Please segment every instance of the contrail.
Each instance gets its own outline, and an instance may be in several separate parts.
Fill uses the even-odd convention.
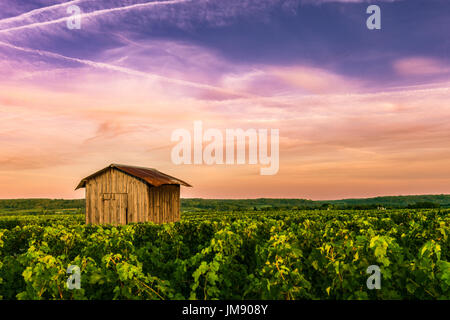
[[[85,1],[87,0],[73,0],[67,2],[53,5],[36,9],[30,11],[16,16],[3,19],[0,20],[0,23],[8,23],[23,19],[46,11],[63,7],[81,2]]]
[[[256,102],[271,105],[276,102],[278,106],[295,107],[298,105],[277,100],[272,97],[265,97],[249,93],[237,91],[211,85],[184,80],[177,79],[150,73],[148,73],[124,67],[113,65],[107,63],[97,62],[89,60],[70,57],[47,51],[27,48],[14,45],[6,42],[0,41],[0,45],[6,47],[25,52],[47,57],[65,60],[68,61],[75,62],[99,69],[104,69],[153,80],[158,80],[189,87],[213,91],[217,93],[225,94],[238,100],[244,99],[250,99]]]
[[[105,14],[113,12],[123,11],[133,9],[147,7],[183,3],[193,1],[191,0],[169,0],[167,1],[161,1],[149,2],[120,7],[115,8],[103,9],[87,13],[80,14],[81,19]],[[13,31],[38,27],[67,21],[68,17],[64,17],[54,20],[46,21],[42,22],[38,22],[26,25],[4,29],[0,30],[0,33],[7,33]]]
[[[61,59],[68,61],[75,62],[96,68],[105,69],[122,73],[134,76],[143,77],[153,80],[161,80],[180,85],[193,87],[203,89],[211,90],[239,97],[250,96],[244,93],[239,93],[222,88],[206,84],[171,78],[155,74],[152,74],[124,67],[113,65],[107,63],[97,62],[89,60],[70,57],[47,51],[27,48],[14,45],[6,42],[0,41],[0,45],[17,50],[38,55],[52,58]]]
[[[6,42],[0,41],[0,45],[6,47],[25,52],[53,58],[62,59],[68,61],[75,62],[96,68],[109,70],[134,76],[141,77],[153,80],[160,80],[179,85],[208,90],[229,95],[235,97],[236,101],[250,99],[256,103],[257,102],[273,107],[274,102],[278,106],[293,108],[299,108],[298,102],[283,101],[274,97],[266,97],[244,92],[234,91],[211,85],[189,81],[176,79],[154,74],[144,72],[123,67],[112,65],[107,63],[97,62],[89,60],[70,57],[55,53],[46,51],[20,47]],[[343,97],[349,98],[353,97],[358,98],[369,98],[383,96],[388,97],[394,94],[409,95],[414,94],[433,93],[450,93],[450,87],[438,87],[433,88],[406,90],[402,90],[390,92],[382,91],[368,93],[340,94],[328,94],[325,96],[331,99]],[[312,98],[322,95],[304,95],[300,98]]]

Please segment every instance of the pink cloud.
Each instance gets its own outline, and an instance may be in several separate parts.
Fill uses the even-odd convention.
[[[384,193],[446,193],[450,184],[449,162],[450,126],[446,120],[450,118],[450,84],[409,87],[382,92],[364,92],[362,83],[327,70],[301,65],[289,68],[277,66],[235,66],[211,53],[198,48],[166,43],[162,45],[164,53],[145,65],[145,51],[133,47],[104,53],[102,66],[86,64],[67,73],[52,72],[44,65],[31,68],[18,66],[16,71],[8,69],[13,75],[30,70],[29,78],[3,79],[0,83],[0,142],[0,197],[50,196],[55,197],[83,197],[83,192],[72,192],[77,180],[110,163],[125,163],[154,167],[189,181],[195,188],[181,191],[183,196],[214,197],[303,197],[319,199],[336,197],[374,195]],[[205,128],[272,128],[280,130],[280,171],[276,176],[260,177],[258,166],[245,165],[239,166],[173,165],[170,159],[171,131],[180,128],[192,130],[193,120],[202,120]],[[177,57],[190,52],[193,58],[205,57],[211,67],[198,72],[193,68],[184,74],[183,83],[166,79],[177,78],[181,63],[175,67]],[[120,68],[108,68],[115,60]],[[145,76],[148,72],[162,75],[158,77]],[[122,59],[126,51],[131,59]],[[165,58],[167,49],[173,56]],[[238,91],[238,96],[226,95]],[[206,84],[197,86],[190,83]],[[47,183],[42,187],[43,178]]]
[[[394,62],[393,67],[396,72],[402,75],[408,76],[411,75],[432,75],[450,73],[450,67],[439,61],[434,59],[421,57],[411,57],[409,58],[403,58],[398,60]]]
[[[300,66],[291,66],[293,67],[275,68],[269,70],[272,74],[288,84],[309,93],[319,94],[326,93],[353,92],[358,88],[361,87],[361,83],[333,73],[328,71],[310,67]]]

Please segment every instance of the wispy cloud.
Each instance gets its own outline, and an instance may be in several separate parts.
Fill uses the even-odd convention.
[[[140,3],[127,6],[97,10],[92,12],[80,14],[80,19],[89,18],[112,13],[131,10],[136,9],[166,5],[171,5],[175,4],[189,2],[193,0],[169,0],[167,1],[157,1],[144,3]],[[65,16],[60,18],[48,21],[38,22],[19,26],[3,29],[0,30],[0,34],[13,32],[25,29],[30,29],[57,24],[68,21],[69,16]]]
[[[48,51],[25,48],[1,41],[0,40],[0,45],[13,49],[42,56],[53,58],[61,59],[86,65],[92,67],[123,73],[128,75],[147,78],[151,80],[159,80],[175,84],[209,90],[218,91],[219,93],[231,95],[246,95],[243,93],[237,93],[222,88],[200,83],[176,79],[148,73],[123,67],[101,62],[98,62],[66,56]]]
[[[407,57],[394,61],[393,66],[395,71],[400,74],[404,76],[419,75],[433,75],[446,74],[450,73],[450,66],[436,59],[429,58],[425,57]]]
[[[42,14],[44,12],[51,11],[57,9],[68,7],[68,6],[78,4],[86,0],[73,0],[71,1],[67,1],[65,2],[39,8],[23,13],[20,14],[16,16],[0,19],[0,29],[5,24],[13,23],[18,22],[22,22],[25,20],[34,16]]]
[[[182,192],[184,196],[218,197],[305,197],[318,199],[396,193],[448,192],[450,181],[448,142],[450,138],[450,106],[449,60],[445,53],[447,42],[444,35],[434,32],[436,26],[422,19],[417,1],[404,1],[401,10],[385,1],[383,6],[402,23],[386,19],[381,33],[370,32],[365,27],[363,5],[350,5],[356,1],[311,1],[291,0],[167,1],[151,2],[142,0],[82,1],[41,1],[13,3],[0,21],[0,138],[0,197],[38,196],[83,197],[82,193],[72,193],[78,179],[111,162],[126,163],[156,167],[192,182],[197,187]],[[194,120],[202,120],[205,128],[275,128],[280,130],[280,171],[276,176],[260,178],[257,168],[250,166],[174,166],[170,160],[171,132],[179,128],[191,129]],[[68,30],[65,25],[68,4],[79,4],[84,14],[81,30]],[[447,22],[440,13],[445,3],[439,1],[443,6],[436,8],[430,4],[430,15],[436,15],[440,30],[444,30]],[[421,32],[400,33],[411,24]]]

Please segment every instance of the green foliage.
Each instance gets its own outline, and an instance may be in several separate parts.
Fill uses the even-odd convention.
[[[56,215],[0,217],[0,296],[4,299],[450,299],[450,272],[449,209],[356,210],[328,210],[304,210],[238,211],[224,212],[208,211],[184,213],[180,222],[162,225],[143,223],[120,226],[101,226],[85,225],[82,215]],[[370,290],[366,288],[367,267],[374,264],[380,266],[382,278],[380,290]],[[78,265],[81,271],[81,290],[68,290],[66,282],[69,276],[66,272],[68,265]]]
[[[418,195],[416,196],[390,196],[359,199],[350,199],[323,201],[316,201],[301,199],[272,199],[268,198],[254,199],[240,199],[236,200],[226,199],[205,199],[195,198],[181,199],[181,206],[184,211],[200,211],[204,210],[229,211],[247,211],[251,210],[258,211],[289,210],[325,210],[329,209],[352,210],[386,209],[401,208],[408,208],[412,209],[429,208],[450,207],[450,195]]]
[[[436,208],[450,208],[450,195],[412,195],[410,196],[392,196],[358,199],[350,199],[323,201],[315,201],[303,199],[273,199],[269,198],[249,199],[215,199],[185,198],[181,199],[181,208],[183,212],[220,211],[220,212],[241,211],[260,211],[269,212],[275,210],[348,210],[362,210],[379,209],[379,210],[399,208],[417,209]],[[83,214],[85,210],[85,199],[79,199],[67,200],[61,199],[0,199],[0,216],[37,215],[58,215],[65,214],[70,215],[79,214]]]
[[[83,199],[66,200],[62,199],[0,199],[0,215],[8,215],[12,213],[16,215],[20,214],[23,215],[36,215],[62,213],[80,213],[84,212],[85,206],[85,200]]]

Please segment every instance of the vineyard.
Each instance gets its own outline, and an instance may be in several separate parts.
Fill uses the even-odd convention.
[[[450,209],[400,209],[396,210],[296,210],[232,212],[210,211],[183,213],[181,222],[163,225],[144,223],[121,226],[99,226],[85,225],[81,214],[11,215],[0,216],[0,298],[5,299],[450,299]],[[366,283],[369,276],[366,272],[369,265],[378,265],[381,270],[381,290],[368,290]],[[68,265],[78,265],[81,271],[81,289],[68,290]]]

